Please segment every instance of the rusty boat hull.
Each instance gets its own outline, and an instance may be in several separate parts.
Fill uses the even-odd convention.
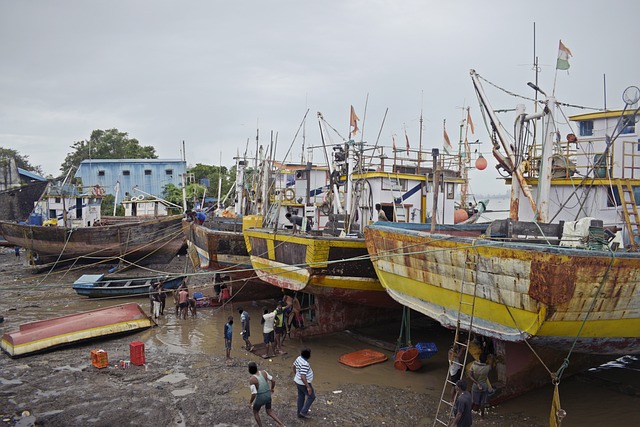
[[[214,229],[207,226],[185,221],[183,225],[183,232],[187,242],[188,252],[192,265],[196,268],[218,272],[230,278],[231,283],[242,283],[234,288],[235,300],[257,300],[275,298],[281,295],[281,291],[258,278],[253,270],[242,231],[242,223],[226,219],[215,224],[224,229]]]
[[[461,299],[475,303],[471,331],[486,337],[515,343],[527,341],[537,346],[592,355],[623,355],[640,353],[640,253],[579,249],[557,246],[487,239],[479,234],[474,237],[457,236],[445,232],[429,233],[424,226],[400,227],[391,224],[375,223],[364,230],[367,246],[381,283],[395,300],[436,320],[446,327],[456,328],[459,308],[463,306],[460,318],[462,329],[469,329],[471,306],[459,303]]]
[[[295,234],[288,230],[283,230],[257,229],[245,229],[245,235],[252,265],[261,279],[277,287],[296,292],[302,292],[338,300],[348,303],[374,307],[398,308],[399,306],[385,291],[377,277],[368,255],[364,239],[360,238],[344,238],[329,236]]]
[[[165,217],[139,220],[135,218],[122,218],[110,225],[74,228],[41,226],[6,222],[0,222],[0,232],[10,244],[22,247],[29,251],[29,261],[31,265],[42,268],[72,263],[110,263],[123,261],[130,264],[142,265],[168,263],[184,245],[184,237],[181,230],[182,215]]]

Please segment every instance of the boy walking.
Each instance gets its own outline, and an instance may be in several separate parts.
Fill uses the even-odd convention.
[[[250,316],[248,312],[243,310],[243,308],[239,308],[238,311],[241,315],[242,337],[245,342],[245,347],[247,351],[252,351],[254,348],[251,343],[249,339],[250,335]]]
[[[230,354],[232,341],[232,334],[233,316],[229,316],[228,318],[228,322],[224,325],[224,336],[226,353],[226,357],[227,361],[231,360]]]

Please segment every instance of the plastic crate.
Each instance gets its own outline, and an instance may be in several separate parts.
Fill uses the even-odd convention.
[[[432,342],[428,342],[426,343],[417,343],[415,347],[418,349],[419,353],[419,357],[422,359],[426,359],[430,358],[436,354],[438,350],[436,344]]]
[[[144,343],[139,341],[135,341],[130,343],[130,360],[131,364],[136,365],[143,365],[146,363],[145,356],[144,347]]]
[[[91,352],[91,361],[93,365],[97,368],[104,368],[108,366],[108,353],[103,350],[94,350],[92,351]]]

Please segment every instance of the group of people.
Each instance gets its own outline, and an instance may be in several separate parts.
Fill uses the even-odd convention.
[[[248,369],[251,376],[249,380],[251,394],[249,405],[253,409],[253,414],[258,426],[262,427],[262,423],[259,412],[264,405],[267,414],[280,426],[285,426],[272,409],[272,394],[275,390],[275,381],[271,375],[265,370],[259,370],[255,362],[248,363]],[[310,409],[312,404],[316,398],[315,391],[312,384],[314,378],[314,374],[309,361],[311,354],[311,349],[305,348],[295,360],[292,367],[294,377],[293,381],[296,386],[298,394],[297,399],[297,416],[300,418],[310,418]]]
[[[452,390],[452,394],[451,398],[454,403],[454,412],[455,416],[450,425],[452,427],[467,427],[472,425],[472,411],[479,411],[481,418],[484,418],[486,405],[489,397],[494,391],[488,377],[491,369],[491,365],[487,363],[488,353],[484,352],[480,354],[479,359],[473,362],[468,372],[468,378],[472,383],[471,394],[468,390],[468,385],[466,380],[461,377],[464,371],[463,361],[464,355],[464,348],[457,346],[453,346],[449,351],[449,359],[450,363],[449,374],[449,378],[455,385]]]

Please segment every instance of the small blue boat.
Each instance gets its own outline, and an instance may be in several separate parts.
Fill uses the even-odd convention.
[[[96,275],[84,275],[74,282],[73,288],[78,295],[93,298],[98,298],[122,296],[137,296],[148,295],[149,291],[149,286],[153,283],[161,282],[164,290],[168,290],[177,289],[183,282],[186,276],[129,277],[109,277],[102,274]]]

